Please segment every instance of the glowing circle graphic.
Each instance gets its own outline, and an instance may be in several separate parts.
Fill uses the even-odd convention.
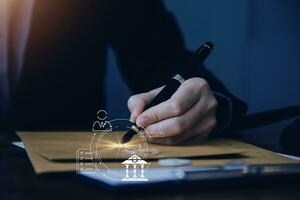
[[[129,143],[122,144],[121,141],[122,137],[127,131],[132,130],[131,126],[131,122],[127,119],[116,119],[105,122],[105,129],[97,131],[94,131],[94,136],[91,141],[90,146],[91,149],[94,153],[94,159],[97,163],[96,164],[98,170],[103,169],[107,172],[103,175],[110,178],[119,180],[124,176],[124,172],[120,172],[119,168],[120,169],[125,168],[122,164],[123,161],[134,155],[138,155],[141,159],[146,160],[148,155],[148,147],[146,139],[143,134],[136,134]],[[139,161],[133,156],[132,161],[135,163]],[[146,168],[150,166],[147,164]]]

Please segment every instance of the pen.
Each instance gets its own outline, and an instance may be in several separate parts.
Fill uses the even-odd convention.
[[[169,99],[177,90],[180,86],[185,80],[188,77],[187,72],[176,73],[171,79],[170,78],[167,82],[165,86],[159,93],[145,108],[145,110],[165,101]],[[197,65],[195,66],[184,66],[189,68],[185,70],[187,71],[191,70],[192,67],[195,67],[201,63],[203,63],[210,53],[212,52],[213,48],[213,43],[211,42],[207,42],[194,52],[194,56],[190,62],[189,65]],[[144,129],[142,127],[138,127],[136,123],[133,123],[130,130],[122,137],[121,143],[123,144],[129,142],[135,134],[139,133],[139,132]]]

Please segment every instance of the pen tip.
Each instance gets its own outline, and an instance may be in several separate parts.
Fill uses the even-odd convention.
[[[127,137],[122,137],[121,144],[124,144],[128,142],[129,140],[128,141]]]
[[[121,141],[121,144],[124,144],[129,142],[135,134],[136,133],[132,130],[130,130],[122,137]]]

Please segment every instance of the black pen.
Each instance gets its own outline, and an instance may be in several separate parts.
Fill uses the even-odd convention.
[[[213,48],[213,43],[211,42],[206,42],[206,43],[196,50],[192,59],[187,66],[190,69],[186,69],[186,72],[183,72],[175,74],[171,79],[169,79],[165,86],[160,92],[145,108],[145,110],[161,103],[168,100],[177,90],[180,86],[185,80],[185,78],[188,78],[188,71],[190,71],[192,67],[196,67],[200,64],[203,63],[210,53],[212,52]],[[129,142],[135,134],[139,133],[144,128],[139,127],[134,123],[133,123],[131,128],[122,138],[121,143],[123,144]],[[194,66],[188,66],[190,65],[196,65]]]

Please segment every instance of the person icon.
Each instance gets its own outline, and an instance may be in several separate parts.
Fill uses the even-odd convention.
[[[112,129],[111,123],[108,121],[106,121],[107,116],[107,112],[104,110],[99,110],[97,113],[97,119],[93,124],[92,129],[93,133],[95,131],[111,131]]]

